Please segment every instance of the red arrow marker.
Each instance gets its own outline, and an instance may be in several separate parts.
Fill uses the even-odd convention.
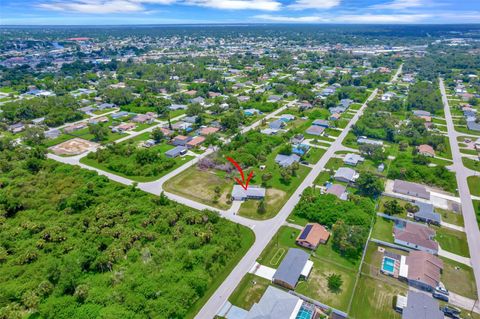
[[[239,171],[242,178],[242,180],[239,179],[235,177],[236,182],[240,185],[246,190],[247,190],[249,182],[253,176],[254,172],[252,170],[248,176],[246,182],[245,181],[245,179],[243,171],[239,164],[236,161],[229,157],[227,157],[227,160],[231,162],[237,169]],[[245,183],[245,185],[243,184]]]

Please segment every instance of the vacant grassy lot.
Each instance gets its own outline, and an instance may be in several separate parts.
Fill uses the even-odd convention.
[[[312,164],[316,164],[325,153],[327,151],[324,149],[312,147],[309,151],[306,156],[306,160],[310,163]]]
[[[372,233],[371,237],[376,239],[381,240],[388,242],[393,243],[393,230],[394,222],[391,220],[381,217],[377,217],[376,220]]]
[[[388,283],[387,282],[364,275],[361,275],[358,282],[354,295],[349,315],[350,318],[355,319],[373,318],[378,319],[400,319],[402,316],[393,309],[395,299],[398,294],[407,295],[408,288],[406,285]]]
[[[157,175],[153,176],[132,176],[124,174],[120,172],[114,171],[110,169],[105,165],[96,161],[96,160],[84,157],[79,161],[82,163],[101,170],[120,176],[130,179],[137,182],[150,182],[158,179],[193,159],[193,156],[183,156],[175,159],[175,165],[169,169],[164,171]]]
[[[234,305],[243,309],[248,310],[256,303],[258,302],[271,282],[268,280],[258,276],[249,273],[244,276],[242,280],[228,300]]]
[[[448,223],[463,227],[464,225],[463,215],[460,213],[458,213],[451,211],[438,208],[435,208],[435,211],[440,214],[441,214],[442,218],[442,221]]]
[[[286,192],[276,189],[270,188],[266,190],[265,204],[266,202],[266,213],[262,214],[258,212],[258,206],[261,201],[255,200],[248,200],[243,203],[238,213],[239,215],[253,219],[262,220],[273,218],[279,211],[288,198]]]
[[[470,158],[462,157],[462,159],[464,166],[468,168],[473,170],[478,171],[480,172],[480,161],[471,159]]]
[[[447,289],[452,291],[465,297],[471,298],[473,299],[477,298],[475,293],[476,289],[474,276],[472,268],[463,264],[454,261],[449,259],[440,257],[443,261],[444,265],[444,268],[442,273],[441,280],[445,285]]]
[[[480,196],[480,177],[478,176],[471,176],[467,179],[471,195],[478,196]]]
[[[296,287],[295,291],[311,298],[322,302],[337,309],[344,311],[347,311],[349,301],[352,295],[355,281],[356,271],[349,268],[342,267],[324,260],[312,258],[314,265],[311,273],[309,277],[306,281],[300,281]],[[328,287],[328,276],[332,274],[337,274],[341,276],[343,283],[339,291],[335,292],[330,291]]]
[[[446,250],[455,254],[466,257],[470,257],[469,252],[468,245],[465,233],[443,227],[440,227],[430,226],[435,229],[436,233],[435,240],[438,242],[442,249]]]
[[[227,209],[231,206],[227,201],[227,194],[231,193],[233,186],[233,181],[220,177],[213,172],[198,170],[195,165],[186,170],[167,181],[164,185],[164,189],[169,192],[215,207],[222,209]],[[215,188],[220,186],[220,196],[217,202],[214,201],[215,194]]]

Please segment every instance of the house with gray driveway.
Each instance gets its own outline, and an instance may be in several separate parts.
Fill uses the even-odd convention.
[[[296,162],[299,162],[301,157],[295,154],[288,155],[278,154],[275,158],[275,162],[282,167],[287,167],[291,165]]]
[[[354,182],[358,179],[359,175],[356,171],[350,168],[344,167],[340,167],[336,172],[334,176],[334,179],[338,181],[345,182],[347,183]]]
[[[426,188],[424,185],[419,184],[396,179],[394,182],[393,188],[393,192],[406,195],[425,199],[429,200],[430,198],[430,193]]]
[[[265,188],[259,187],[252,185],[248,186],[246,190],[240,185],[234,185],[233,189],[232,190],[232,199],[241,201],[249,199],[263,199],[265,196],[266,191]]]
[[[440,214],[435,212],[434,207],[432,204],[417,201],[413,204],[418,207],[419,210],[415,213],[414,214],[414,219],[417,221],[423,222],[431,224],[440,225],[441,223],[441,216]]]

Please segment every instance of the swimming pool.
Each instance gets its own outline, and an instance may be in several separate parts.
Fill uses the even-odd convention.
[[[391,258],[387,257],[384,257],[383,262],[382,268],[385,272],[392,273],[394,272],[395,260]]]
[[[296,319],[311,319],[313,315],[313,307],[310,306],[310,307],[304,303],[300,309],[296,317]]]

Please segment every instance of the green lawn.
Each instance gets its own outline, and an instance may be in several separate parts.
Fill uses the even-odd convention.
[[[317,185],[323,185],[332,178],[330,172],[326,171],[321,171],[323,172],[320,172],[316,179],[314,183]]]
[[[297,292],[313,299],[318,300],[330,306],[343,311],[347,311],[349,302],[353,292],[354,284],[356,275],[356,271],[333,264],[325,260],[320,260],[316,258],[311,258],[314,264],[311,274],[306,281],[300,281],[295,290]],[[336,274],[340,275],[343,282],[342,286],[338,292],[332,292],[328,287],[328,276],[332,274]]]
[[[480,200],[473,200],[473,205],[476,213],[477,221],[477,222],[480,228]]]
[[[242,233],[241,239],[242,237],[241,245],[236,256],[228,261],[225,267],[223,272],[212,282],[202,298],[201,298],[192,306],[187,315],[185,319],[193,319],[198,312],[231,272],[234,268],[247,252],[253,244],[255,240],[255,236],[253,232],[249,228],[239,225]]]
[[[317,148],[315,147],[311,147],[311,148],[307,154],[306,156],[306,160],[310,163],[312,164],[316,164],[325,153],[327,151],[324,149]]]
[[[181,173],[168,180],[163,186],[166,191],[197,201],[204,204],[222,209],[227,209],[232,205],[228,201],[227,195],[230,194],[233,187],[234,181],[220,176],[214,172],[200,170],[194,165]],[[216,201],[214,200],[215,196],[215,188],[220,186],[220,198]]]
[[[247,273],[231,295],[228,300],[234,305],[243,309],[248,310],[256,303],[260,300],[261,297],[264,293],[271,281],[255,275]]]
[[[464,226],[464,221],[462,213],[458,213],[451,211],[438,208],[435,208],[435,211],[440,214],[441,214],[442,218],[442,221],[448,223],[459,226]]]
[[[471,176],[467,178],[468,183],[471,195],[478,196],[480,196],[480,176]]]
[[[377,319],[400,319],[401,315],[394,310],[394,303],[398,294],[406,296],[409,288],[405,285],[401,285],[399,281],[395,284],[378,279],[376,279],[366,275],[361,275],[358,281],[356,289],[353,298],[351,308],[349,314],[349,318],[356,319],[374,318]]]
[[[452,291],[465,297],[474,299],[477,297],[475,293],[476,288],[473,270],[471,267],[465,265],[446,258],[440,257],[443,261],[444,267],[441,278],[441,280],[445,285],[447,289]]]
[[[462,232],[450,229],[444,227],[440,227],[430,226],[435,229],[436,233],[435,239],[443,249],[452,253],[460,255],[460,256],[469,257],[469,252],[466,234]]]
[[[380,240],[384,240],[382,241],[393,243],[393,230],[394,222],[391,220],[381,217],[377,216],[375,224],[372,233],[371,237]]]
[[[462,159],[464,166],[472,170],[479,171],[480,173],[480,161],[477,161],[469,158],[463,157],[462,158]]]
[[[268,267],[277,268],[285,256],[289,248],[299,248],[299,246],[294,242],[300,233],[300,230],[286,226],[282,226],[268,244],[263,251],[257,260],[257,262]]]
[[[154,176],[129,176],[122,173],[111,170],[104,165],[96,161],[96,160],[84,157],[79,161],[82,163],[89,166],[100,169],[104,171],[112,173],[132,180],[138,182],[148,182],[156,180],[186,163],[195,157],[189,156],[183,156],[175,159],[175,165],[168,170],[163,171],[162,173]]]

